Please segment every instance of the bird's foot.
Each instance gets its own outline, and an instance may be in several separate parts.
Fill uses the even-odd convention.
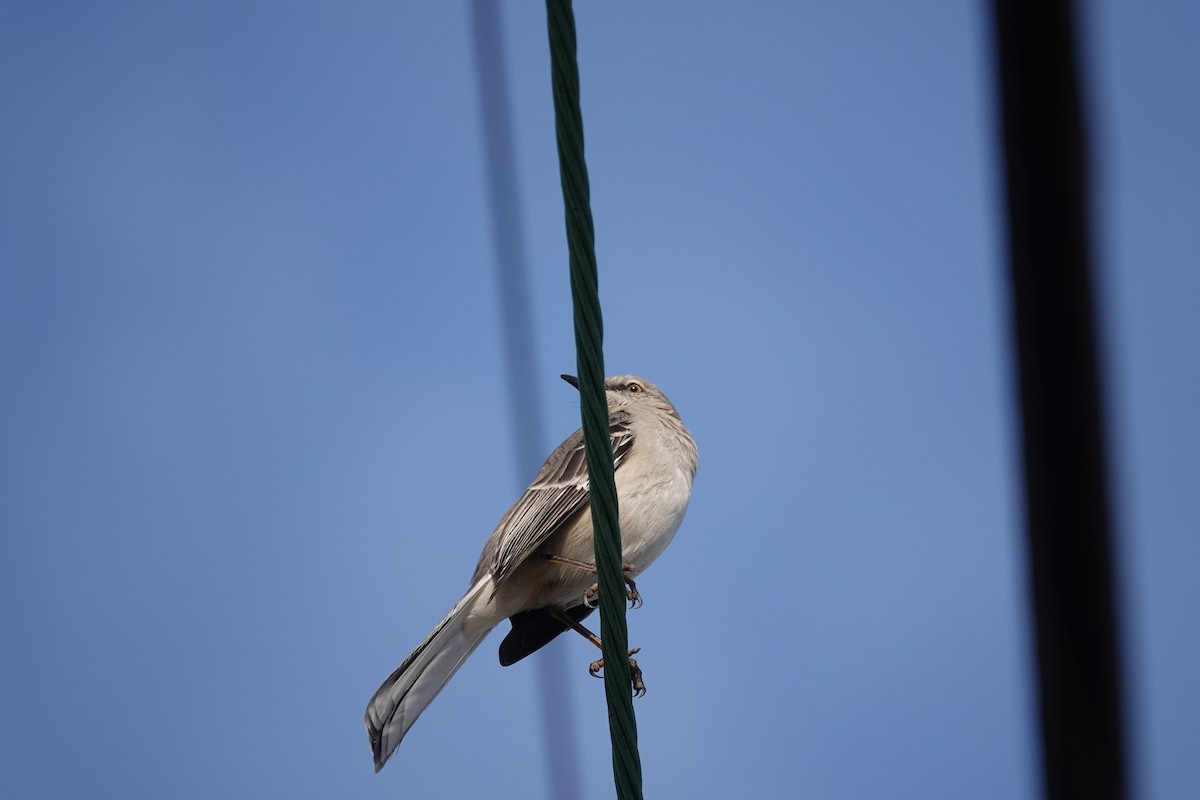
[[[643,673],[637,662],[632,656],[640,652],[640,648],[634,648],[628,651],[628,660],[630,668],[632,688],[635,696],[640,697],[646,693],[646,688],[643,679]],[[594,677],[601,677],[600,673],[604,666],[604,661],[602,659],[592,662],[589,666],[589,673]]]
[[[637,589],[635,581],[627,575],[635,569],[632,565],[626,564],[621,568],[625,574],[624,579],[627,586],[626,597],[630,604],[629,609],[642,607],[644,600]],[[593,584],[584,592],[583,603],[589,608],[595,608],[599,592],[598,584]]]

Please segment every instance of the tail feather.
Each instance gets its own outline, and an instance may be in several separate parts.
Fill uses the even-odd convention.
[[[490,577],[485,576],[466,593],[426,638],[383,683],[369,702],[364,719],[373,752],[376,773],[382,768],[418,717],[486,636],[490,628],[469,635],[462,628],[467,614],[491,583]]]

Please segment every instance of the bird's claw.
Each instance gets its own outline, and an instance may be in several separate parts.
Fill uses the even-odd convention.
[[[639,697],[643,696],[646,692],[646,687],[643,680],[643,673],[637,662],[632,656],[640,652],[640,648],[634,648],[628,651],[628,659],[631,675],[631,682],[634,696]],[[601,677],[600,673],[604,666],[603,658],[592,662],[589,666],[589,674],[594,677]]]
[[[633,692],[635,697],[641,697],[645,695],[646,691],[646,687],[643,681],[643,674],[635,659],[629,657],[629,662],[631,673],[631,681]],[[630,652],[637,652],[637,648]]]
[[[626,576],[625,580],[627,584],[626,596],[630,610],[640,608],[644,602],[643,598],[638,590],[634,581]],[[598,584],[594,584],[585,591],[583,598],[583,604],[589,608],[596,608],[599,591]],[[625,571],[631,570],[631,567],[625,566]]]

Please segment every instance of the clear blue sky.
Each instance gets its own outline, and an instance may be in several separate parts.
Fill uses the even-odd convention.
[[[374,775],[360,715],[373,690],[463,591],[483,541],[526,477],[514,475],[467,6],[463,3],[5,3],[0,16],[0,527],[0,795],[7,797],[536,797],[546,795],[533,663],[500,669],[491,638],[425,714],[383,773]],[[639,582],[647,604],[629,617],[650,692],[637,705],[648,797],[1033,798],[1037,766],[988,36],[983,3],[581,3],[580,63],[610,372],[640,372],[667,390],[697,438],[702,459],[692,507],[674,546]],[[1190,2],[1132,5],[1102,0],[1085,25],[1099,190],[1096,213],[1111,402],[1136,782],[1144,799],[1200,797],[1200,636],[1200,470],[1198,105],[1200,11]],[[575,365],[542,4],[503,3],[538,344],[536,394],[546,411],[545,451],[579,425],[576,395],[556,377]],[[602,684],[587,676],[588,644],[557,642],[578,725],[588,799],[612,796]]]

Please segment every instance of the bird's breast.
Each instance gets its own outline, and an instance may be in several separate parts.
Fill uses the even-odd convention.
[[[676,468],[669,467],[664,469],[644,472],[623,482],[619,473],[617,477],[623,560],[634,567],[633,577],[649,566],[668,546],[682,523],[690,499],[692,479],[690,475]]]

